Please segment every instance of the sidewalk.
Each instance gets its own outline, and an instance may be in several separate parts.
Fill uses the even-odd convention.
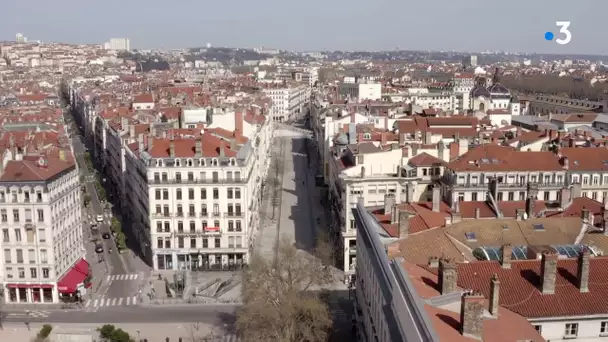
[[[201,323],[197,324],[162,323],[122,324],[116,322],[115,326],[129,333],[132,338],[136,341],[146,338],[149,342],[165,342],[167,337],[172,341],[177,341],[181,337],[184,341],[201,340],[213,332],[217,332],[222,331],[210,325]],[[98,333],[95,331],[104,324],[89,324],[61,323],[59,324],[52,324],[53,328],[49,341],[91,341],[98,340]],[[23,324],[4,324],[3,330],[0,330],[0,341],[12,341],[19,342],[32,340],[43,325],[41,324],[30,323],[30,330]]]

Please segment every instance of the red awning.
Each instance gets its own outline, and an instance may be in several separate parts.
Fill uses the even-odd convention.
[[[63,293],[74,293],[77,289],[78,285],[84,282],[88,275],[89,271],[89,264],[85,259],[81,258],[70,270],[68,270],[57,284],[58,292]]]
[[[9,288],[52,288],[55,286],[52,284],[22,284],[10,283],[6,285]]]

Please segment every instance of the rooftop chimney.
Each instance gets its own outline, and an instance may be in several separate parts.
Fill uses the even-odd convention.
[[[480,218],[480,208],[475,208],[475,218],[478,219]]]
[[[462,295],[461,302],[460,320],[461,325],[460,330],[463,336],[475,339],[481,340],[483,331],[483,315],[485,298],[480,293],[470,293],[468,292]]]
[[[442,295],[451,293],[456,292],[457,288],[457,272],[455,263],[451,259],[443,258],[439,262],[439,273],[438,275],[439,289]]]
[[[397,224],[399,220],[399,209],[397,204],[395,202],[390,209],[391,220],[391,224]]]
[[[143,152],[144,150],[144,135],[143,133],[139,133],[137,137],[138,147],[139,153]]]
[[[432,190],[432,211],[437,212],[441,211],[440,210],[441,199],[441,195],[439,186],[435,186]]]
[[[501,247],[501,264],[502,268],[506,269],[510,269],[511,267],[512,250],[512,246],[510,244],[506,244]]]
[[[439,265],[439,258],[434,256],[430,256],[432,257],[429,257],[428,266],[434,268],[438,267]]]
[[[563,167],[563,169],[564,169],[568,170],[569,168],[569,159],[567,157],[563,157],[561,163]]]
[[[583,251],[579,254],[578,258],[577,279],[578,287],[581,293],[589,292],[588,286],[590,266],[590,252],[587,247],[583,247]]]
[[[220,157],[225,157],[225,142],[226,141],[222,140],[221,139],[219,149],[219,153]]]
[[[399,238],[403,239],[407,237],[409,233],[409,223],[410,213],[404,210],[400,210],[398,214],[398,218]],[[394,209],[397,210],[397,208]]]
[[[526,213],[528,218],[532,218],[534,214],[534,210],[535,198],[528,196],[526,200]]]
[[[175,145],[174,141],[170,141],[170,148],[169,146],[170,157],[175,157]]]
[[[498,315],[499,303],[499,298],[500,282],[497,275],[495,273],[491,279],[490,290],[489,307],[489,311],[491,315],[496,316]]]
[[[569,204],[570,202],[571,193],[569,188],[561,188],[560,191],[559,196],[560,194],[560,204],[561,208],[565,209]]]
[[[152,151],[154,140],[154,136],[152,135],[151,134],[148,138],[148,145],[147,147],[148,151]]]
[[[198,158],[202,157],[202,140],[196,140],[195,143],[195,157]]]
[[[384,214],[386,215],[390,215],[393,208],[394,204],[396,204],[396,199],[394,194],[390,193],[384,195]]]
[[[542,253],[541,262],[540,276],[541,280],[541,290],[542,294],[555,294],[555,288],[557,268],[558,255],[552,251],[546,251]]]

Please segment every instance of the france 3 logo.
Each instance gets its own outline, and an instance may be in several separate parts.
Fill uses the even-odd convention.
[[[555,40],[555,42],[561,45],[565,45],[569,43],[572,38],[572,34],[569,29],[571,22],[569,21],[557,21],[555,25],[559,28],[559,32],[562,37],[556,38],[555,34],[551,31],[547,31],[544,36],[546,41],[551,41]]]

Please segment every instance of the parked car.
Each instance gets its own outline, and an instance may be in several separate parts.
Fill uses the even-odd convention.
[[[104,249],[102,244],[101,243],[97,243],[99,244],[96,244],[95,248],[95,252],[98,253],[103,253]]]
[[[103,215],[100,214],[96,216],[96,221],[99,222],[103,222]]]

